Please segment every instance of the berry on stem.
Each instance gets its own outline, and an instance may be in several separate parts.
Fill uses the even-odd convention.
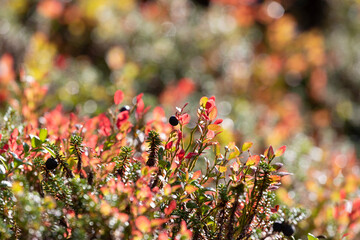
[[[51,158],[48,158],[45,164],[47,170],[54,170],[58,165],[58,161],[53,157],[49,157]]]
[[[294,227],[291,225],[287,223],[283,223],[282,226],[282,231],[284,235],[289,237],[293,235],[295,231]]]
[[[169,123],[173,126],[177,126],[179,122],[177,118],[173,115],[173,117],[172,115],[169,119]]]
[[[280,232],[282,228],[282,223],[280,222],[274,222],[273,225],[273,231],[276,232]]]
[[[119,112],[130,111],[130,106],[126,105],[125,105],[119,109]]]
[[[293,225],[289,224],[285,222],[274,222],[273,227],[273,231],[276,232],[281,232],[286,236],[291,236],[295,233],[295,229],[294,229]]]

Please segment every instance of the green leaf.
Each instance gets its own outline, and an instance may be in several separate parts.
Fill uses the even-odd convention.
[[[193,201],[189,201],[186,203],[186,207],[189,208],[198,208],[198,205]]]
[[[5,175],[6,171],[5,167],[1,164],[0,165],[0,175]]]
[[[23,142],[23,147],[25,155],[26,154],[29,152],[30,147],[27,143]]]
[[[56,153],[50,148],[46,146],[43,146],[43,147],[46,151],[52,155],[52,157],[55,157],[56,159]]]
[[[19,166],[24,164],[24,162],[15,154],[16,153],[10,152],[12,155],[14,159],[14,168],[17,168]]]
[[[308,236],[308,240],[320,240],[312,234],[310,233],[308,233],[307,238]]]
[[[45,141],[47,137],[48,133],[47,129],[41,129],[39,135],[40,140],[43,142],[45,142]]]
[[[6,170],[9,170],[9,167],[8,167],[6,159],[2,156],[0,154],[0,160],[2,163],[6,168]]]
[[[39,138],[39,137],[32,135],[30,135],[31,139],[31,145],[33,148],[37,148],[41,146],[42,144],[42,142]]]

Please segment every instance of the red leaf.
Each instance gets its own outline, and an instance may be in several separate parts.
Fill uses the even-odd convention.
[[[177,157],[178,155],[179,160],[182,160],[184,158],[185,152],[182,148],[181,150],[178,154]]]
[[[273,208],[271,208],[271,212],[274,213],[278,212],[279,210],[279,205],[277,205]]]
[[[192,157],[197,155],[197,153],[189,152],[191,153],[187,154],[188,155],[184,158],[188,159],[192,158]]]
[[[165,113],[163,109],[164,108],[162,108],[158,106],[156,107],[155,107],[153,111],[153,115],[154,119],[160,121],[165,117]]]
[[[275,155],[274,156],[274,151],[272,146],[271,146],[266,150],[264,155],[267,156],[268,159],[271,160],[273,159]]]
[[[223,119],[218,119],[213,123],[216,124],[221,124],[223,121]]]
[[[178,119],[182,125],[185,125],[189,123],[190,121],[190,115],[186,113],[183,114],[178,117]]]
[[[117,106],[119,104],[123,101],[124,95],[124,94],[121,90],[117,90],[115,93],[114,98],[114,102]]]
[[[139,117],[140,117],[144,110],[145,105],[142,99],[143,94],[142,93],[140,94],[136,97],[137,101],[137,105],[136,112],[138,116]]]
[[[19,132],[17,128],[15,128],[11,134],[10,139],[15,140],[16,140],[19,134]]]
[[[119,129],[120,129],[121,125],[129,119],[129,115],[128,111],[122,111],[124,112],[120,112],[117,117],[117,121],[116,124]]]
[[[172,200],[169,204],[164,210],[164,212],[166,215],[170,215],[173,211],[174,210],[176,209],[176,201],[174,200]]]
[[[99,130],[102,135],[109,136],[111,131],[111,123],[109,119],[107,118],[105,114],[100,114],[98,118],[99,118]]]
[[[173,145],[173,141],[171,141],[165,145],[165,148],[166,150],[171,149],[172,145]]]

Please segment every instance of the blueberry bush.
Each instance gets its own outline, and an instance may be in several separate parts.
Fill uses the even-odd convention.
[[[193,128],[187,128],[190,118],[185,106],[176,110],[175,114],[168,119],[160,107],[154,108],[152,112],[144,105],[142,93],[136,97],[131,107],[121,107],[124,95],[119,89],[114,96],[115,105],[107,112],[95,117],[82,119],[74,114],[66,114],[59,108],[47,113],[36,126],[28,122],[16,123],[21,116],[11,109],[5,116],[1,134],[1,215],[3,220],[0,226],[1,237],[17,239],[181,239],[264,239],[270,236],[292,236],[297,223],[307,216],[304,210],[277,205],[274,192],[279,188],[281,178],[291,174],[281,170],[283,165],[276,160],[285,152],[286,146],[281,147],[275,151],[270,145],[263,154],[257,155],[250,153],[253,142],[244,142],[241,147],[232,143],[221,147],[216,137],[222,132],[222,119],[217,118],[217,108],[214,97],[202,97],[198,106],[196,124]]]
[[[360,177],[359,72],[358,21],[360,5],[358,1],[312,0],[171,0],[87,0],[3,0],[0,9],[0,162],[2,205],[1,238],[53,239],[52,233],[63,238],[107,238],[100,231],[107,231],[116,239],[128,237],[155,238],[167,234],[170,239],[186,227],[197,238],[227,238],[232,230],[239,239],[241,229],[252,239],[277,239],[284,238],[307,239],[360,239]],[[148,202],[142,198],[131,207],[151,210],[130,210],[122,205],[127,196],[131,202],[140,190],[108,198],[100,190],[108,188],[108,179],[121,180],[125,187],[138,181],[143,175],[154,197]],[[265,192],[260,196],[270,203],[269,221],[259,215],[268,209],[262,201],[256,206],[258,211],[249,227],[245,227],[244,211],[243,204],[255,203],[265,176],[280,176],[286,172],[294,174],[275,179],[271,177],[268,188],[270,197]],[[199,101],[202,97],[216,95],[217,117],[206,124],[198,112],[207,100]],[[265,153],[271,145],[287,152],[271,161]],[[140,230],[134,222],[141,215],[150,221],[151,228]],[[272,170],[266,175],[263,162],[280,167],[280,175]],[[161,195],[167,184],[174,188],[165,198]],[[243,144],[250,141],[254,143],[250,151],[242,151]],[[244,184],[243,195],[235,191],[236,182]],[[226,201],[221,222],[219,204]],[[234,218],[243,219],[234,226],[228,224]],[[231,216],[238,195],[238,212]],[[169,221],[155,225],[152,221],[160,218]],[[125,217],[117,222],[116,208]],[[250,176],[235,180],[231,177],[238,174]],[[89,199],[85,193],[92,193],[98,200]],[[201,192],[214,198],[200,199]],[[174,209],[170,214],[165,213],[165,208]],[[92,233],[97,225],[100,233]],[[191,193],[190,185],[198,189]],[[205,205],[215,210],[207,212]],[[226,192],[229,199],[220,197]],[[146,166],[150,173],[141,171]],[[282,186],[275,190],[277,181]],[[209,190],[199,190],[201,185]],[[186,196],[181,198],[181,188]],[[185,108],[175,109],[187,103]],[[216,174],[206,179],[207,174]],[[101,211],[111,209],[108,214]]]

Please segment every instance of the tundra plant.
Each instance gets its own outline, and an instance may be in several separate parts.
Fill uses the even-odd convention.
[[[253,143],[245,142],[239,147],[232,143],[222,148],[216,137],[222,130],[222,120],[218,119],[215,97],[201,98],[194,127],[189,129],[190,116],[186,111],[186,106],[177,109],[174,115],[167,119],[162,108],[156,106],[150,115],[149,107],[145,107],[141,94],[136,97],[132,106],[121,107],[124,95],[119,89],[114,96],[115,105],[107,113],[91,118],[80,118],[74,114],[67,115],[58,107],[40,117],[35,115],[21,124],[17,123],[18,114],[11,110],[5,115],[0,137],[0,178],[1,182],[0,201],[0,235],[2,239],[218,239],[264,239],[270,236],[278,238],[294,235],[294,225],[306,216],[304,211],[276,206],[274,193],[280,186],[281,177],[290,174],[281,171],[282,164],[274,160],[285,152],[285,145],[274,151],[271,145],[261,156],[250,153]]]

